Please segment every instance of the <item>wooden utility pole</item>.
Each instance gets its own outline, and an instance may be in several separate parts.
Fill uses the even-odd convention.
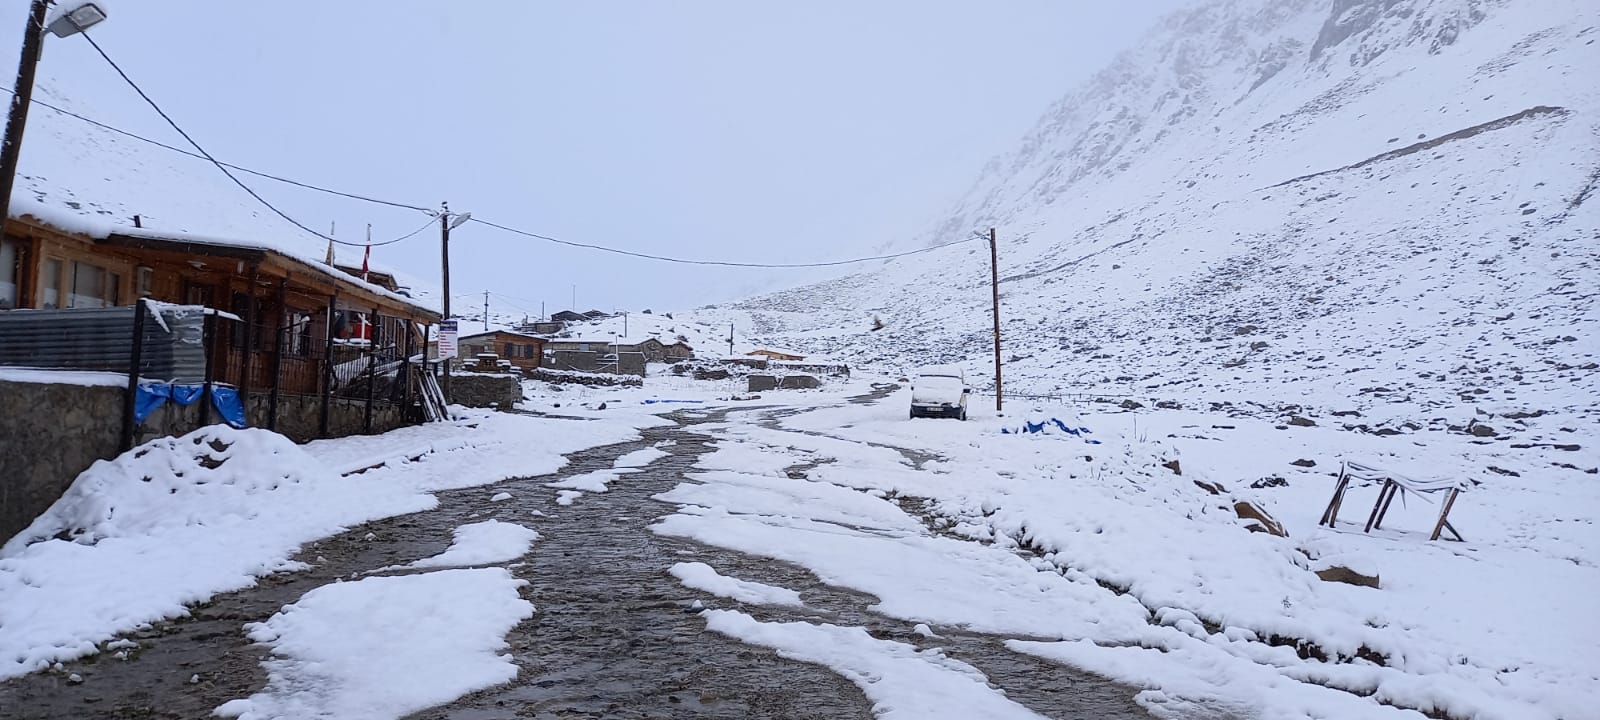
[[[996,231],[992,226],[989,232],[989,242],[991,250],[991,280],[993,296],[992,306],[993,312],[994,354],[995,376],[996,408],[997,413],[1002,412],[1003,404],[1001,362],[1001,333],[998,282],[997,251]]]
[[[484,294],[483,322],[484,332],[489,331],[489,298],[490,292],[485,289]]]
[[[734,325],[731,321],[728,341],[729,347],[729,357],[734,356]]]
[[[33,91],[37,65],[42,47],[45,20],[49,3],[45,0],[34,0],[31,4],[24,35],[17,76],[14,85],[3,142],[0,146],[0,225],[9,217],[9,204],[16,173],[29,108]]]
[[[449,251],[450,215],[447,202],[443,202],[440,215],[441,227],[442,277],[442,321],[448,321],[450,317],[450,303],[451,299],[450,286]],[[447,403],[450,397],[451,389],[450,376],[450,364],[448,359],[442,357],[441,351],[439,360],[443,367],[443,381],[441,389]],[[442,329],[440,338],[442,341]]]

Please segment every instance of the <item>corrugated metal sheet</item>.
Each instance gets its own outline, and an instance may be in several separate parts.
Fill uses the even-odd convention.
[[[135,306],[107,308],[48,310],[0,310],[0,365],[57,369],[94,370],[127,373],[131,359]],[[144,324],[140,376],[145,378],[182,382],[202,382],[205,376],[204,307],[152,304]]]

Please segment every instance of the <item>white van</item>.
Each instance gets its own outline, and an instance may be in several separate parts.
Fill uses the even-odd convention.
[[[963,369],[955,366],[930,366],[918,370],[913,380],[910,413],[910,418],[925,417],[944,417],[967,420],[967,406],[970,389],[965,381]]]

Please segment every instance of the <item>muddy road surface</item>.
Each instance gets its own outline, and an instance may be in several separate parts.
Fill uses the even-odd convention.
[[[448,546],[455,527],[491,518],[527,525],[541,534],[529,555],[505,566],[530,584],[522,590],[538,611],[507,636],[518,679],[412,715],[417,720],[527,718],[871,718],[871,704],[857,686],[825,667],[799,662],[707,630],[698,608],[734,608],[765,621],[806,621],[865,627],[874,637],[936,648],[980,670],[1013,700],[1048,718],[1149,718],[1132,700],[1134,689],[1003,648],[1003,638],[942,629],[937,641],[911,632],[911,624],[872,613],[875,597],[824,584],[804,568],[651,533],[649,525],[676,507],[651,498],[681,483],[699,457],[712,449],[696,425],[723,420],[723,413],[699,411],[670,416],[677,424],[645,431],[643,440],[579,452],[562,472],[438,494],[441,503],[436,510],[370,523],[305,548],[300,557],[312,569],[266,577],[254,588],[219,596],[182,617],[127,636],[137,647],[64,664],[62,668],[0,683],[0,718],[11,720],[102,718],[207,718],[219,704],[259,691],[267,681],[260,663],[271,651],[246,639],[242,625],[264,619],[320,585],[438,554]],[[748,606],[684,587],[666,571],[675,563],[699,561],[731,576],[799,590],[804,608]],[[666,455],[610,483],[607,493],[586,493],[564,506],[546,483],[611,467],[619,456],[648,447],[659,447]],[[491,503],[491,495],[509,491],[512,500]]]

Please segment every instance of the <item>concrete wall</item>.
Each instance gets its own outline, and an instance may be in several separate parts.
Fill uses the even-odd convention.
[[[59,498],[81,472],[100,459],[109,459],[119,454],[125,386],[89,386],[0,381],[0,544],[18,532]],[[134,429],[136,445],[161,436],[186,434],[206,423],[221,422],[214,410],[202,417],[204,399],[182,408],[168,401]],[[301,443],[319,437],[321,398],[315,396],[280,395],[277,432]],[[365,432],[365,401],[334,399],[330,406],[330,436],[339,437]],[[385,432],[405,424],[404,413],[399,404],[373,403],[373,433]],[[251,427],[267,427],[267,396],[252,396],[247,412]]]

